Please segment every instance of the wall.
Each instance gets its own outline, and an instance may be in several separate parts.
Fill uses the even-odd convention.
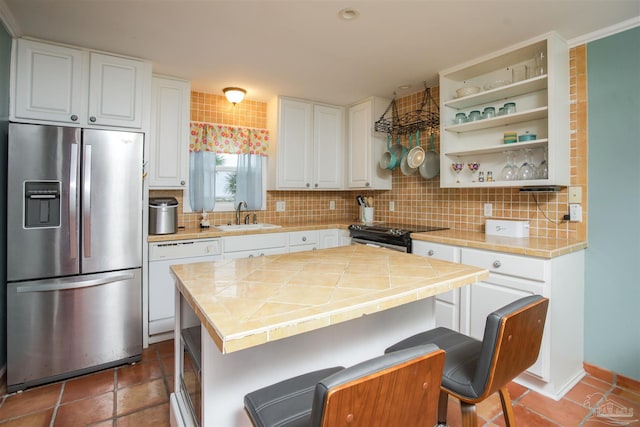
[[[482,231],[485,218],[483,214],[484,202],[493,204],[493,216],[531,220],[531,235],[564,239],[569,238],[586,239],[586,227],[588,215],[586,200],[583,205],[583,223],[559,222],[568,211],[566,190],[556,193],[522,194],[516,189],[439,189],[439,177],[426,181],[418,174],[406,177],[398,169],[393,171],[393,189],[389,191],[370,191],[362,194],[374,197],[376,209],[375,220],[411,224],[430,224],[463,230]],[[267,210],[259,213],[259,221],[264,222],[301,222],[328,221],[351,222],[356,220],[358,213],[355,198],[358,193],[353,191],[333,192],[269,191],[267,195]],[[574,132],[571,137],[572,185],[581,185],[586,195],[586,81],[584,73],[584,46],[570,51],[571,95],[571,128]],[[255,127],[266,127],[266,104],[247,99],[234,107],[221,95],[192,92],[191,120]],[[423,92],[398,99],[399,114],[416,110],[423,101]],[[198,227],[199,214],[181,214],[178,224],[192,230]],[[234,213],[217,213],[212,216],[212,224],[225,223],[235,219]],[[173,196],[182,202],[181,191],[153,191],[152,196]],[[286,212],[275,212],[275,201],[286,201]],[[437,86],[431,90],[435,103],[431,105],[432,110],[437,108],[439,92]],[[421,145],[425,146],[429,137],[424,131],[421,137]],[[388,210],[389,201],[394,201],[395,207],[394,213]],[[335,201],[336,210],[329,210],[330,201]],[[436,151],[439,151],[439,136],[436,132]]]
[[[0,148],[0,224],[6,224],[6,166],[8,121],[9,111],[9,88],[11,49],[11,37],[1,23],[0,26]],[[0,293],[0,369],[6,365],[6,286],[2,286]],[[0,281],[6,284],[6,227],[0,227],[0,271]]]
[[[640,307],[640,177],[638,170],[640,159],[640,87],[637,80],[640,75],[640,27],[587,44],[588,77],[589,159],[588,163],[590,212],[589,231],[589,247],[586,252],[585,297],[585,358],[587,362],[640,380],[640,332],[638,314]]]

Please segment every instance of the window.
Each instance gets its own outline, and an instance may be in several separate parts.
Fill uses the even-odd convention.
[[[214,186],[215,190],[215,206],[212,212],[219,212],[234,211],[236,208],[237,173],[238,155],[232,154],[216,154],[215,182]],[[266,210],[266,185],[267,179],[266,175],[267,165],[267,157],[262,157],[262,177],[260,185],[262,188],[262,204],[259,210]],[[184,191],[183,198],[184,208],[184,212],[193,212],[195,211],[191,206],[189,195],[189,191]]]
[[[266,154],[268,150],[269,135],[266,129],[247,128],[198,122],[191,122],[190,127],[189,168],[190,182],[188,195],[184,195],[185,212],[188,205],[192,211],[233,211],[238,201],[246,201],[250,210],[264,210],[266,203]]]

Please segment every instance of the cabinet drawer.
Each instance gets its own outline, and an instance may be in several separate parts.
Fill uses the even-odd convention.
[[[300,252],[310,251],[319,249],[318,248],[318,244],[315,244],[311,243],[313,244],[309,244],[290,246],[289,249],[289,253]]]
[[[273,233],[271,234],[257,234],[225,237],[223,240],[223,249],[225,253],[230,252],[275,248],[286,248],[287,244],[286,233]]]
[[[412,253],[422,256],[458,263],[460,259],[460,250],[458,247],[429,242],[412,240]]]
[[[539,281],[547,281],[549,276],[548,272],[549,264],[546,260],[528,257],[506,254],[498,252],[485,251],[463,248],[461,251],[461,263],[486,269],[493,273],[501,274]]]
[[[318,231],[300,231],[296,232],[289,232],[289,246],[305,245],[316,244],[318,241]]]

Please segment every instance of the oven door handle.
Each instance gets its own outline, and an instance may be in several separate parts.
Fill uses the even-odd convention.
[[[351,238],[352,244],[358,244],[381,248],[386,248],[397,251],[402,252],[408,252],[406,247],[402,246],[388,244],[377,242],[373,242],[368,240],[357,238]]]

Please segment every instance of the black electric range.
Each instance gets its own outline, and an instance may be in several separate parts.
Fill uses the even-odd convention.
[[[386,223],[379,223],[367,224],[358,223],[349,225],[350,235],[353,244],[367,244],[381,246],[400,251],[411,253],[412,249],[411,239],[410,235],[414,233],[435,231],[448,229],[443,227]]]

